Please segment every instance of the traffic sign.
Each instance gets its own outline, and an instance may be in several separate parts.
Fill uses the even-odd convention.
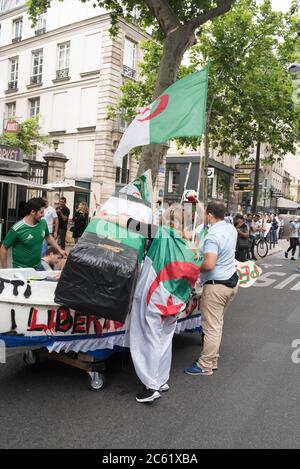
[[[283,197],[283,193],[279,192],[273,192],[272,191],[271,196],[275,198],[279,198]]]
[[[235,167],[236,170],[249,170],[254,169],[256,168],[256,164],[254,163],[245,163],[243,164],[237,164]]]
[[[238,179],[242,179],[246,178],[249,179],[250,177],[250,173],[242,172],[238,172],[234,174],[234,177]]]
[[[234,177],[234,182],[241,183],[248,183],[252,182],[250,181],[250,177],[246,175],[247,176],[240,177],[236,177],[236,174]]]
[[[234,191],[245,192],[252,192],[253,188],[253,185],[248,183],[234,183]]]
[[[210,167],[208,167],[207,170],[207,177],[210,178],[214,178],[214,170],[215,172],[214,168]]]

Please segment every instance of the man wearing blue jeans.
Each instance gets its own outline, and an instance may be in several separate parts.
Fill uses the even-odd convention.
[[[203,293],[201,299],[201,307],[202,327],[204,335],[204,343],[202,352],[197,362],[192,364],[185,372],[190,375],[194,375],[211,376],[218,367],[219,351],[222,335],[224,316],[226,310],[234,298],[237,292],[238,278],[236,271],[235,253],[237,240],[237,232],[234,226],[224,221],[225,207],[223,203],[218,201],[213,201],[208,204],[206,211],[206,224],[211,226],[205,239],[202,251],[204,259],[201,269],[201,274],[200,278],[203,286]]]

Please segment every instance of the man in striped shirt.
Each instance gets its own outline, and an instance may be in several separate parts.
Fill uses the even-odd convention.
[[[49,232],[47,222],[43,219],[45,203],[42,198],[34,198],[27,203],[25,208],[26,214],[25,218],[17,222],[9,231],[3,242],[0,252],[0,261],[3,269],[8,267],[8,249],[12,247],[13,268],[33,268],[37,270],[43,270],[41,264],[42,246],[44,239],[61,255],[65,258],[67,256],[66,252],[61,249]]]

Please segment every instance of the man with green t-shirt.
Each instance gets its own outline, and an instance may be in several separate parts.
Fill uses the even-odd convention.
[[[33,268],[37,270],[42,270],[41,261],[42,245],[45,238],[49,245],[53,247],[57,252],[65,258],[67,257],[66,252],[61,249],[50,234],[46,221],[42,219],[44,215],[45,201],[41,198],[33,198],[26,204],[25,213],[25,218],[17,222],[9,231],[3,242],[0,252],[0,261],[3,268],[8,268],[8,249],[12,247],[13,268]]]

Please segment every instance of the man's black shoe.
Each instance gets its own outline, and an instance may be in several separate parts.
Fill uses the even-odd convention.
[[[287,252],[283,253],[285,254],[285,258],[288,259],[288,253]]]
[[[136,397],[136,401],[140,403],[145,403],[152,402],[157,399],[161,397],[160,393],[158,391],[151,389],[149,389],[145,388],[142,392],[137,394]]]

